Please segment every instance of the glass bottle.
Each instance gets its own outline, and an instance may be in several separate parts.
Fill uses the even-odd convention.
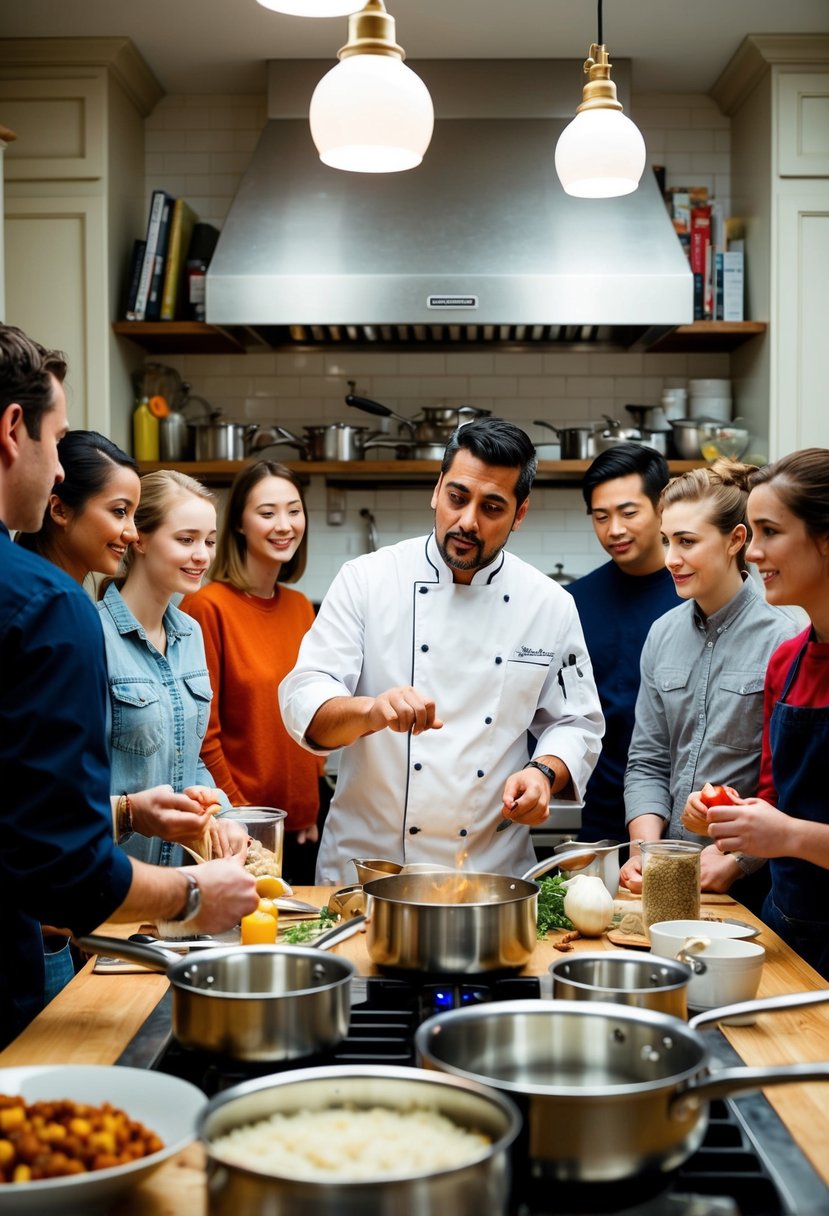
[[[671,920],[696,920],[700,914],[700,855],[704,845],[698,842],[682,840],[641,841],[643,886],[642,891],[642,912],[646,931],[652,923]]]

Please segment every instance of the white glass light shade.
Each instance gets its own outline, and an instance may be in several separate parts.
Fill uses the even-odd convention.
[[[320,17],[335,17],[352,14],[361,8],[363,0],[258,0],[259,4],[271,10],[291,15],[313,18]]]
[[[312,136],[323,163],[335,168],[359,172],[395,172],[410,169],[420,164],[431,139],[434,123],[434,111],[430,95],[423,81],[396,56],[365,54],[346,57],[319,81],[311,100],[309,116]]]
[[[580,197],[615,197],[633,192],[637,187],[645,166],[646,150],[643,138],[637,126],[618,109],[596,108],[579,112],[559,137],[555,152],[556,171],[566,193]]]

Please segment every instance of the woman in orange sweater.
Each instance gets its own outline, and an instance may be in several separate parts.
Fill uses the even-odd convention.
[[[211,573],[211,582],[182,600],[181,608],[200,622],[214,696],[201,759],[234,805],[279,807],[287,811],[283,872],[289,883],[313,883],[318,831],[320,761],[291,740],[282,723],[277,698],[278,684],[295,664],[300,643],[314,619],[313,607],[304,595],[285,586],[301,577],[307,563],[306,513],[300,482],[284,465],[261,459],[241,470],[233,483]]]

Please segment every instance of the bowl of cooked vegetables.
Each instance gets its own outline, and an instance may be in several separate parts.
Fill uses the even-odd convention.
[[[203,1094],[192,1084],[159,1072],[115,1066],[75,1065],[43,1065],[0,1069],[0,1214],[36,1215],[101,1212],[194,1139],[197,1119],[206,1102]]]

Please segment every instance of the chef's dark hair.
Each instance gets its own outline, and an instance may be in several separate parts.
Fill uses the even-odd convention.
[[[120,466],[139,474],[139,467],[136,461],[108,438],[96,431],[74,430],[69,432],[58,442],[57,451],[65,478],[53,487],[52,493],[66,507],[77,513],[82,512],[89,500],[104,491],[116,468]],[[41,528],[35,533],[18,533],[16,539],[23,547],[48,557],[55,537],[59,530],[52,517],[51,501],[46,510]]]
[[[20,404],[27,433],[35,441],[40,440],[42,416],[54,407],[54,388],[51,377],[63,383],[67,368],[66,357],[62,352],[47,350],[17,327],[0,324],[0,416],[12,404]]]
[[[498,418],[483,418],[458,427],[447,444],[441,466],[441,474],[448,473],[458,449],[464,449],[485,463],[497,467],[514,468],[519,470],[515,491],[518,507],[528,498],[537,469],[537,457],[534,445],[527,434],[513,423]]]
[[[670,475],[666,458],[654,448],[634,443],[621,443],[612,446],[596,456],[584,476],[582,483],[582,493],[589,515],[592,509],[592,493],[600,484],[636,473],[641,477],[644,493],[656,508],[661,493],[668,482]]]
[[[793,452],[751,474],[749,482],[750,489],[763,484],[770,485],[789,511],[803,522],[808,534],[815,540],[829,536],[829,451],[825,448],[809,448]]]

